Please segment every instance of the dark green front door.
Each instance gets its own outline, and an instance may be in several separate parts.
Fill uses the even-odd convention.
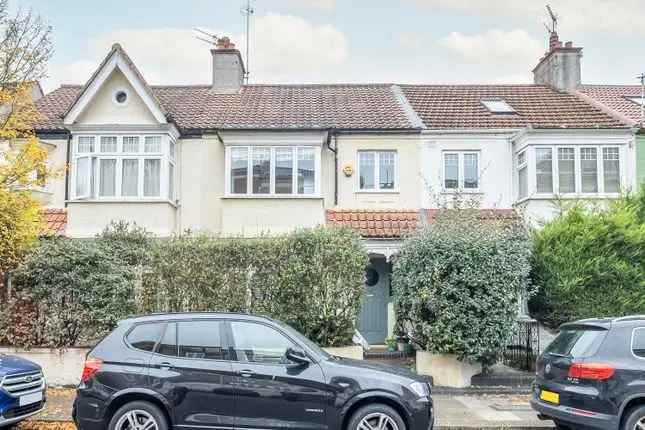
[[[372,267],[378,274],[378,282],[371,286],[366,283],[364,289],[362,300],[362,305],[359,322],[359,331],[369,344],[384,344],[387,334],[388,313],[389,291],[389,275],[386,262],[377,260],[373,262]]]

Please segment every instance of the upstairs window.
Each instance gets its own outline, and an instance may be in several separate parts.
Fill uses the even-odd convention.
[[[140,136],[136,135],[116,136],[104,135],[106,136],[80,136],[75,140],[72,175],[74,179],[73,199],[145,199],[173,198],[174,190],[174,155],[170,154],[170,143],[160,135]]]
[[[318,194],[318,168],[320,152],[317,147],[293,146],[232,146],[227,149],[228,166],[227,170],[228,184],[228,194],[233,195],[266,196],[313,196]]]
[[[558,162],[557,167],[558,171],[559,193],[576,193],[575,154],[575,148],[558,148]]]
[[[456,190],[460,189],[469,190],[477,190],[479,187],[479,152],[468,151],[454,152],[443,152],[443,186],[445,190]]]
[[[528,165],[526,157],[526,151],[522,151],[517,156],[518,180],[518,196],[520,199],[528,197]]]
[[[551,148],[536,148],[536,185],[537,193],[553,193],[553,165],[552,154],[553,152]]]
[[[359,189],[362,191],[383,191],[394,190],[396,186],[397,152],[389,149],[384,151],[358,151],[359,165]]]

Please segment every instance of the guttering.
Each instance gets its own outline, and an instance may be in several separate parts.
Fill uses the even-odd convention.
[[[330,130],[330,128],[197,128],[193,129],[181,129],[182,136],[198,136],[206,134],[215,134],[223,132],[263,132],[267,133],[304,132],[309,132],[324,133]],[[394,129],[382,128],[363,129],[337,128],[333,127],[334,133],[341,134],[419,134],[422,130],[414,128],[398,128]]]

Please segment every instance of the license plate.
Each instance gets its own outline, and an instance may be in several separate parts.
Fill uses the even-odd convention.
[[[557,393],[544,390],[542,390],[540,395],[540,399],[554,404],[559,404],[559,394]]]
[[[22,406],[29,405],[38,402],[42,401],[43,397],[43,393],[41,392],[37,392],[30,394],[21,396],[19,400],[19,405]]]

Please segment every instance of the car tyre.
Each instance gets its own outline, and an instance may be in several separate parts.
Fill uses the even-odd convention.
[[[345,430],[406,430],[405,423],[397,411],[388,405],[377,403],[361,406],[351,417]],[[379,425],[382,421],[383,419],[385,426]]]
[[[124,405],[117,410],[112,417],[108,426],[108,430],[168,430],[168,423],[164,414],[156,405],[145,401],[134,401]]]
[[[564,422],[558,420],[554,420],[555,428],[559,430],[572,430],[572,428],[569,424],[565,424]]]
[[[637,430],[641,427],[637,425],[645,426],[645,405],[633,408],[628,411],[623,422],[622,430],[633,430],[635,429]]]

